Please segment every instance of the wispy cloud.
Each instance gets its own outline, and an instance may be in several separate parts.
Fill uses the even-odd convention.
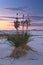
[[[25,7],[24,5],[24,7],[12,8],[4,8],[5,10],[16,11],[24,11],[29,7]]]
[[[36,20],[40,20],[38,21],[43,20],[43,16],[30,16],[31,19]]]
[[[34,23],[32,24],[30,25],[32,26],[43,26],[43,23]]]
[[[31,16],[29,17],[35,20],[30,22],[32,23],[30,23],[32,27],[33,26],[43,26],[43,17],[39,16]],[[15,17],[13,17],[5,16],[0,16],[0,21],[13,21],[17,18]],[[20,19],[23,17],[19,18]],[[25,26],[26,26],[26,25],[25,24]]]
[[[0,21],[13,21],[13,19],[8,17],[8,18],[5,16],[0,16]]]

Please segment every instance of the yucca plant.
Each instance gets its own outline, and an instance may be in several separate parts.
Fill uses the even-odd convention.
[[[22,45],[27,44],[28,40],[29,42],[30,40],[31,35],[26,33],[19,33],[21,34],[17,34],[8,36],[7,40],[8,38],[8,41],[11,41],[12,42],[11,45],[17,47],[21,46]]]
[[[32,41],[30,39],[31,35],[26,32],[25,33],[21,33],[17,34],[17,32],[15,35],[11,36],[12,35],[8,36],[8,41],[12,41],[11,42],[10,44],[15,47],[10,56],[11,57],[17,57],[24,56],[26,54],[26,50],[32,49],[31,50],[33,49],[31,47],[27,45],[27,41],[28,42]]]

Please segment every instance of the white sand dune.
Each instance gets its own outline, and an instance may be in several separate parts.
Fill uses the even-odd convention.
[[[9,56],[10,52],[11,54],[12,48],[12,47],[8,45],[9,42],[5,39],[4,38],[2,39],[1,37],[0,42],[0,65],[43,65],[43,37],[41,36],[36,36],[32,37],[33,40],[27,44],[29,45],[36,51],[38,52],[28,51],[27,50],[27,55],[23,57],[16,59],[6,58],[4,57]],[[34,34],[38,34],[36,33],[38,32],[34,33]],[[41,33],[43,32],[39,33],[42,35]],[[32,33],[33,33],[33,32],[32,31]],[[3,44],[2,45],[2,43],[3,43]]]

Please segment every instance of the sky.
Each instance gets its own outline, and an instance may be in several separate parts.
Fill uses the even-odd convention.
[[[12,25],[11,27],[11,23],[8,22],[13,22],[15,20],[11,19],[7,18],[9,19],[5,18],[4,17],[4,16],[7,17],[5,16],[10,17],[15,17],[17,12],[19,13],[19,16],[22,16],[24,12],[25,16],[33,16],[35,17],[32,17],[31,24],[32,26],[29,27],[29,29],[43,29],[43,0],[0,0],[0,30],[10,30],[15,29]],[[38,17],[37,18],[37,16],[38,16]],[[38,22],[38,23],[37,24],[37,22]],[[31,17],[30,17],[30,18],[31,18]]]

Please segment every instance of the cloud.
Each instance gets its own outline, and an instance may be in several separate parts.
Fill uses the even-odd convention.
[[[30,22],[31,25],[29,26],[43,26],[43,17],[41,16],[31,16],[29,17],[35,20]],[[13,17],[5,16],[0,16],[0,21],[11,21],[12,20],[13,22],[16,18],[17,17]],[[19,19],[21,19],[20,16]],[[42,21],[41,22],[41,20],[42,20]],[[25,24],[25,26],[26,26],[26,25]]]
[[[18,16],[12,17],[14,16],[0,16],[0,17],[4,18],[8,19],[6,18],[12,19],[16,19],[17,17]],[[18,19],[23,19],[23,17],[18,17]],[[24,19],[27,19],[27,17],[24,17]]]
[[[43,20],[43,16],[30,16],[31,19],[36,20]]]
[[[13,21],[12,17],[11,19],[8,17],[4,16],[0,16],[0,21]]]
[[[8,19],[6,20],[10,19],[8,20],[12,19],[16,18],[16,17],[4,16],[0,16],[0,20],[5,20]]]
[[[16,11],[24,11],[29,7],[25,7],[24,5],[24,7],[12,8],[4,8],[5,10]]]
[[[32,26],[43,26],[43,23],[34,23],[32,24],[30,25]]]

